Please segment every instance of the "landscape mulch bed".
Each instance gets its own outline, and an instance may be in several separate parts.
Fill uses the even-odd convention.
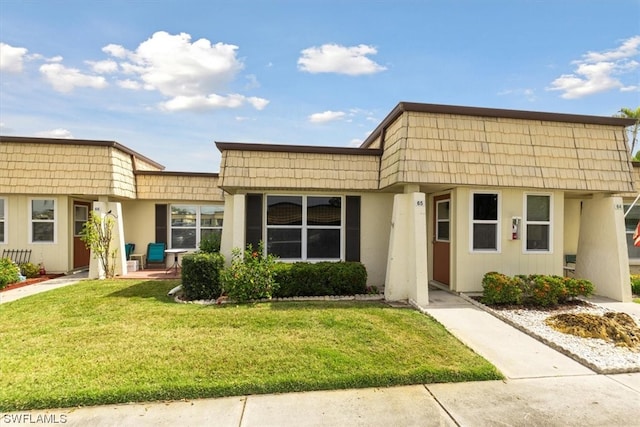
[[[0,292],[4,292],[10,290],[19,288],[42,282],[48,280],[56,278],[63,276],[63,274],[49,274],[47,275],[43,275],[36,278],[31,278],[24,281],[11,284],[0,290]]]

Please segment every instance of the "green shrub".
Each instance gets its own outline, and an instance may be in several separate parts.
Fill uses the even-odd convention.
[[[521,304],[546,307],[554,306],[580,296],[590,296],[594,289],[593,285],[589,280],[547,275],[518,275],[512,278],[496,272],[486,273],[483,279],[483,293],[482,302],[486,304]]]
[[[0,289],[2,289],[8,285],[14,283],[18,282],[20,278],[20,269],[11,259],[7,258],[0,258]]]
[[[523,279],[519,277],[515,278],[511,278],[503,274],[495,272],[490,272],[485,274],[482,281],[483,293],[481,301],[485,304],[517,304],[521,302],[522,289],[518,285]]]
[[[182,286],[187,300],[212,299],[218,298],[222,294],[222,289],[220,277],[221,271],[224,267],[224,257],[218,253],[196,253],[185,255],[182,259]]]
[[[640,295],[640,275],[631,275],[630,279],[631,283],[632,293],[635,295]]]
[[[546,307],[557,305],[561,300],[564,301],[567,299],[567,294],[563,279],[562,277],[557,276],[531,275],[527,281],[524,281],[526,287],[523,291],[523,303],[530,305]]]
[[[321,262],[315,263],[297,262],[292,264],[279,263],[276,269],[276,280],[279,286],[275,296],[280,297],[337,295],[351,295],[367,293],[367,274],[365,266],[358,262]]]
[[[39,266],[29,262],[30,263],[24,263],[19,265],[20,270],[22,275],[26,277],[27,278],[35,278],[40,276],[40,268]]]
[[[248,245],[246,250],[242,251],[238,248],[234,248],[232,252],[233,256],[232,261],[230,266],[222,271],[221,276],[223,291],[229,298],[237,302],[246,302],[259,299],[271,298],[277,286],[274,276],[274,267],[276,263],[276,257],[272,255],[263,255],[264,251],[262,242],[261,241],[257,250],[253,250],[252,246]]]
[[[358,262],[340,262],[338,263],[327,263],[326,278],[328,286],[331,290],[331,295],[345,295],[366,294],[367,271],[364,265]]]
[[[202,238],[200,242],[199,247],[200,252],[209,253],[220,253],[221,238],[221,234],[218,232],[214,232],[209,234]]]
[[[587,297],[593,294],[594,290],[594,286],[589,280],[585,279],[568,278],[564,278],[564,282],[567,292],[567,298],[571,299],[575,298],[579,296],[583,296]]]

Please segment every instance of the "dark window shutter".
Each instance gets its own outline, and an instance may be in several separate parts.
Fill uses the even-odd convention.
[[[360,261],[360,231],[361,209],[361,200],[360,196],[346,196],[346,230],[345,234],[346,238],[345,251],[345,261]]]
[[[167,231],[168,223],[168,210],[166,204],[155,204],[155,243],[163,243],[167,244],[167,240],[168,235]]]
[[[246,245],[250,244],[256,249],[262,239],[262,226],[263,198],[263,194],[247,194],[246,199],[246,224],[245,222],[246,230],[245,229],[246,237]]]

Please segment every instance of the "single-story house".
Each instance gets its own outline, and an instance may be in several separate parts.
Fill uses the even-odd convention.
[[[115,142],[0,137],[0,161],[8,166],[0,172],[0,213],[4,212],[0,247],[29,248],[50,270],[67,271],[88,262],[76,259],[82,250],[75,239],[89,208],[118,217],[118,246],[135,242],[137,252],[144,252],[148,242],[165,242],[169,248],[195,249],[201,237],[210,232],[222,233],[222,251],[228,258],[233,248],[264,241],[266,251],[286,260],[360,260],[367,268],[370,284],[384,288],[387,300],[407,299],[419,306],[428,305],[428,284],[433,283],[456,292],[480,291],[482,276],[490,270],[511,274],[563,274],[566,254],[576,255],[575,275],[592,280],[598,294],[622,301],[630,301],[629,264],[628,231],[631,217],[625,226],[624,207],[634,200],[640,176],[634,169],[628,152],[625,129],[633,119],[410,103],[399,103],[358,148],[216,142],[222,156],[219,174],[165,172],[161,165]],[[122,258],[119,271],[127,270]]]

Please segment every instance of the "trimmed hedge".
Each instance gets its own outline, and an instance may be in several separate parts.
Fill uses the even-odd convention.
[[[520,275],[511,277],[495,272],[490,272],[485,274],[482,281],[483,291],[482,302],[489,305],[498,304],[521,304],[537,306],[554,306],[580,296],[588,296],[592,294],[594,289],[593,285],[589,280],[565,277],[544,275]]]
[[[182,259],[182,286],[187,300],[214,299],[220,297],[222,290],[220,278],[220,272],[224,267],[224,257],[218,253],[195,253],[186,255]]]
[[[275,267],[275,279],[279,286],[273,297],[315,296],[336,295],[347,295],[364,294],[368,291],[366,286],[367,274],[365,266],[358,262],[321,262],[315,263],[298,262],[294,263],[278,263]]]

